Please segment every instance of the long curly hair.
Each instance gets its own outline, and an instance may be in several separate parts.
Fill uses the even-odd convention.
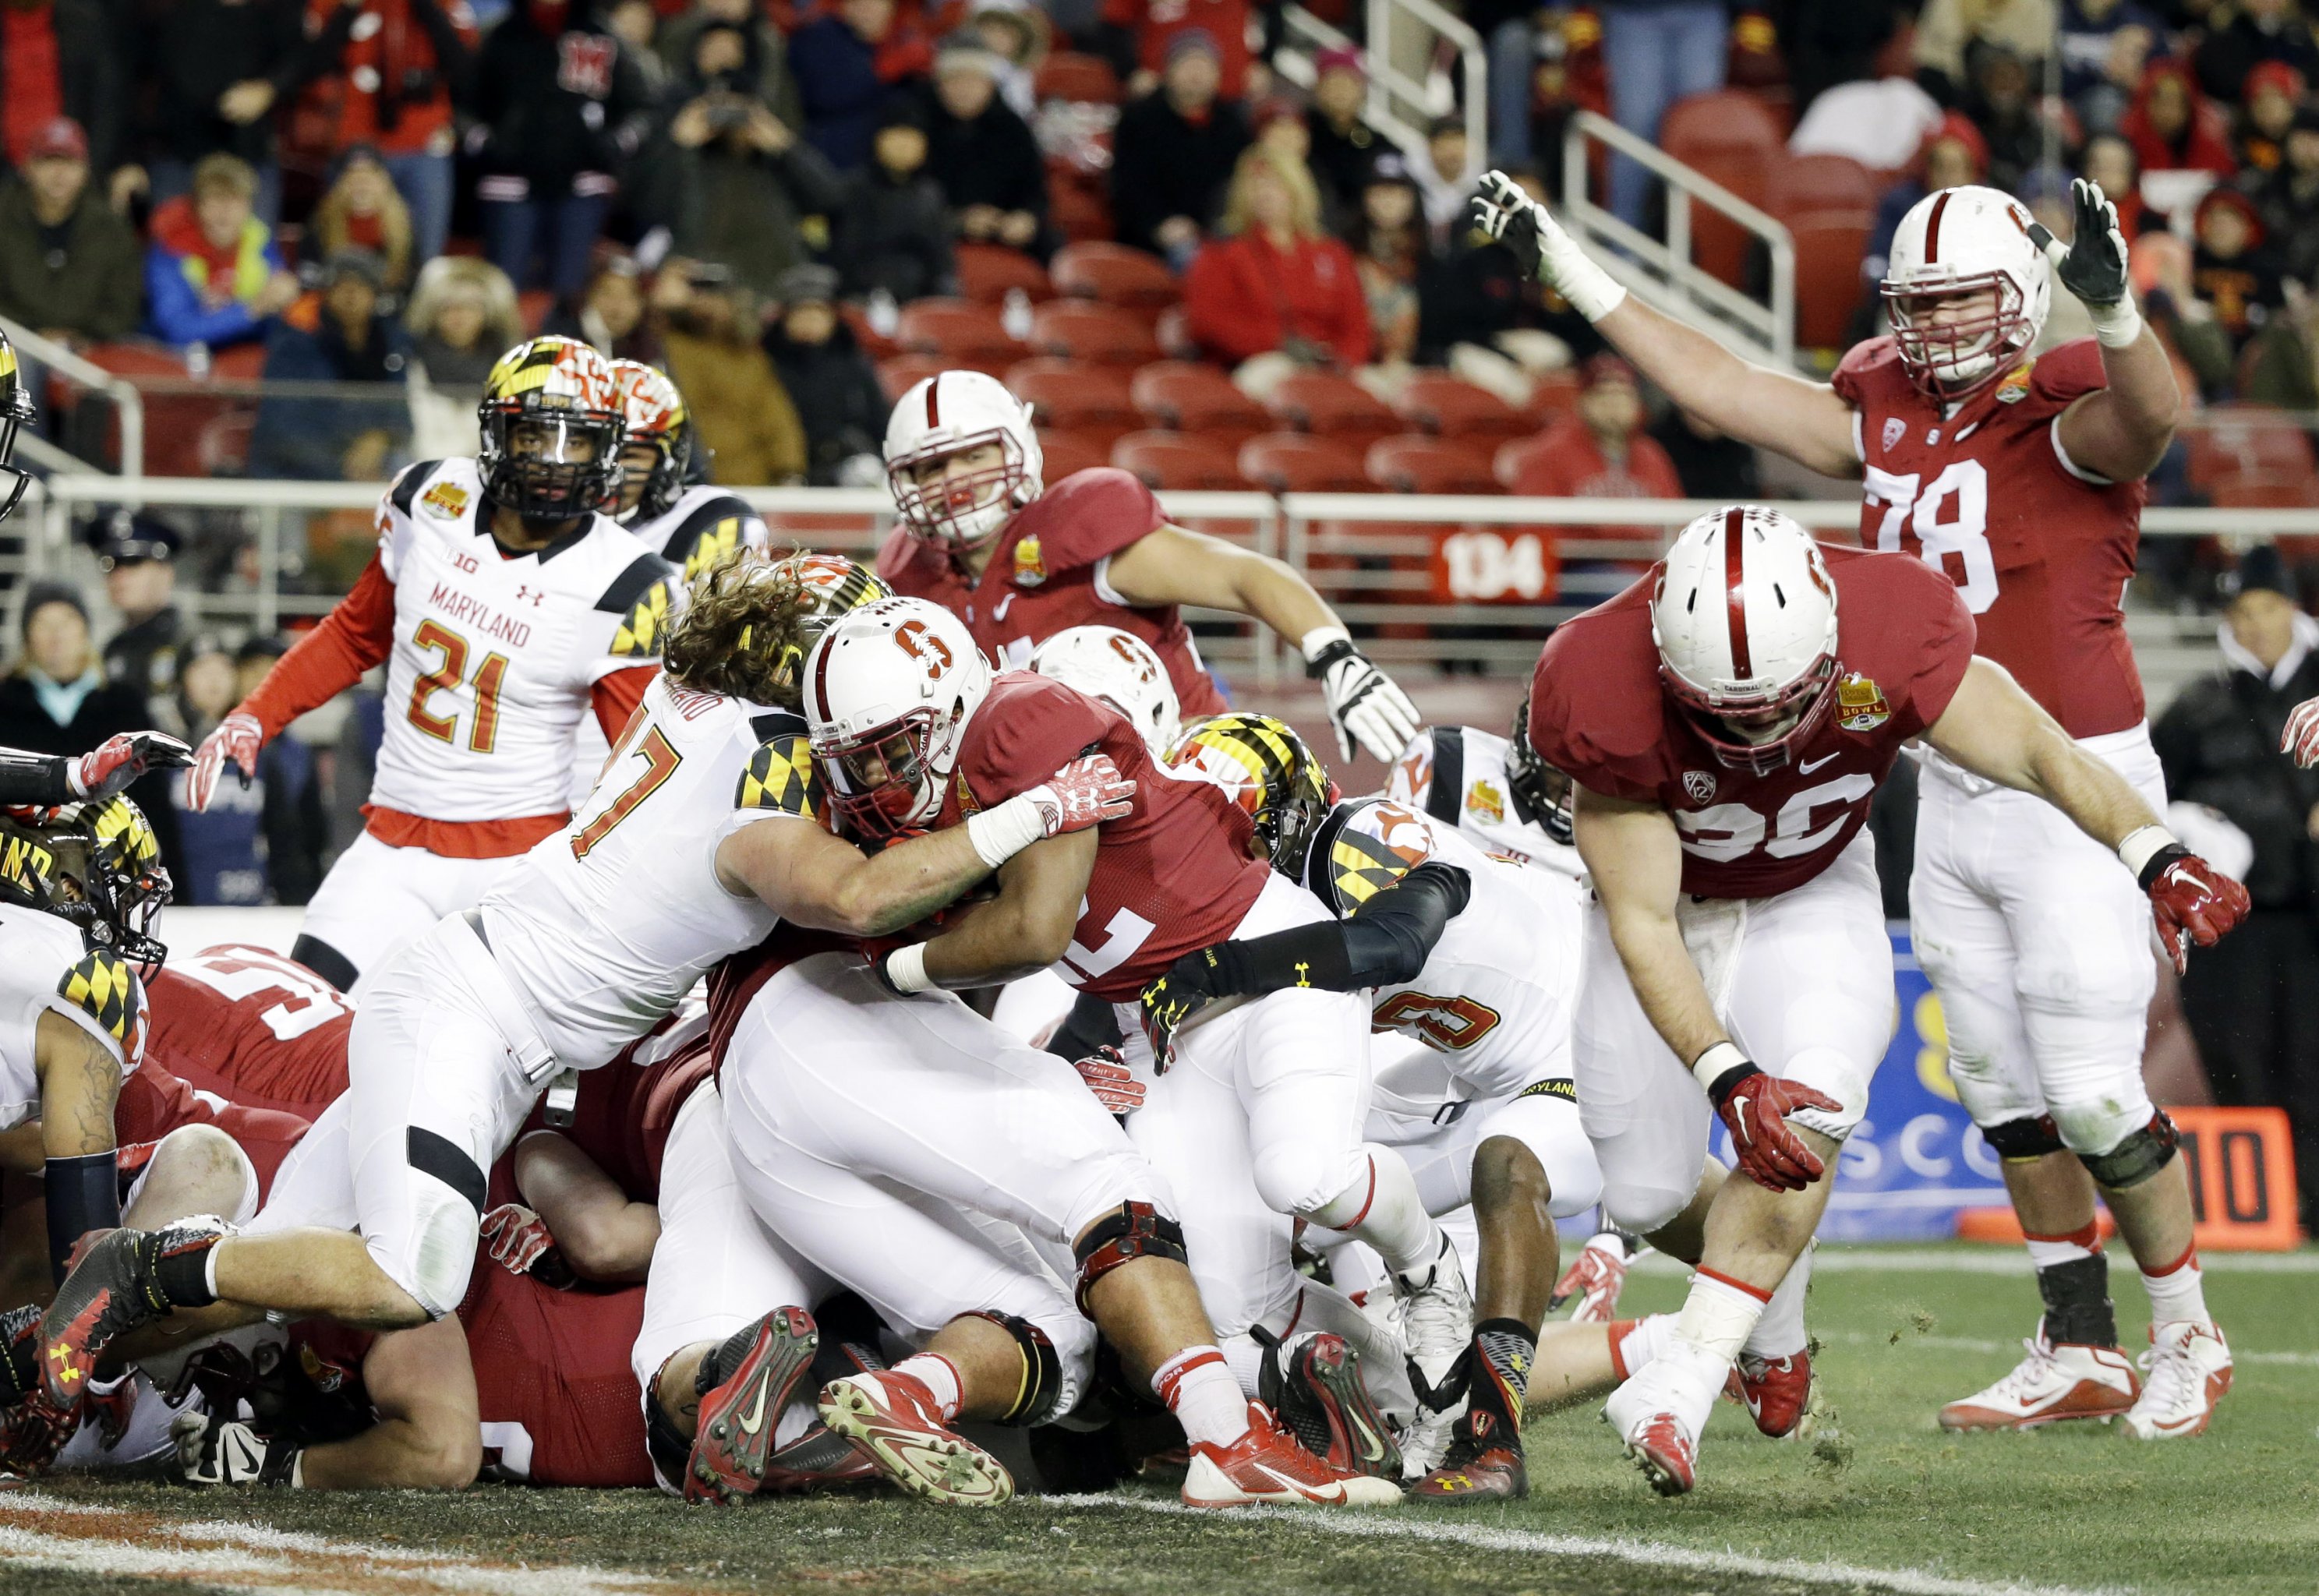
[[[680,686],[770,706],[796,708],[802,703],[796,672],[810,645],[808,625],[814,604],[788,561],[777,563],[741,547],[703,573],[691,586],[689,603],[665,639],[662,667]]]

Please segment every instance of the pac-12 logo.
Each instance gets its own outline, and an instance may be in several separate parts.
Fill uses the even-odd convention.
[[[894,635],[897,645],[907,654],[923,664],[930,680],[937,680],[950,670],[955,663],[952,650],[941,637],[931,633],[924,620],[911,618],[898,628]]]
[[[1704,803],[1713,797],[1718,785],[1717,778],[1707,771],[1689,770],[1683,772],[1683,782],[1685,792],[1694,802]]]

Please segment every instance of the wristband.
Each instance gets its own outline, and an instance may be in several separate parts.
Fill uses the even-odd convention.
[[[1726,1041],[1713,1044],[1701,1054],[1691,1066],[1692,1072],[1719,1108],[1733,1086],[1747,1076],[1761,1072],[1735,1043]]]
[[[883,981],[898,994],[908,995],[931,989],[934,984],[926,972],[925,943],[912,943],[895,950],[883,960],[880,971]]]
[[[2124,348],[2136,342],[2143,330],[2144,323],[2130,291],[2113,305],[2086,305],[2096,339],[2104,348]]]
[[[1590,323],[1597,322],[1618,308],[1627,297],[1628,290],[1589,257],[1580,246],[1557,228],[1554,238],[1541,239],[1542,258],[1546,260],[1548,284]]]
[[[1020,852],[1048,836],[1045,823],[1037,805],[1026,795],[1019,795],[967,820],[968,839],[984,865],[995,870]]]
[[[2152,824],[2137,828],[2122,839],[2116,847],[2117,855],[2145,888],[2157,871],[2150,868],[2157,856],[2169,848],[2175,849],[2177,857],[2187,852],[2176,837],[2162,825]]]

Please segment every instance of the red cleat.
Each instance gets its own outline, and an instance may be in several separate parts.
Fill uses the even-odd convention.
[[[1000,1505],[1012,1498],[1015,1483],[1003,1464],[951,1429],[926,1384],[911,1375],[887,1369],[843,1377],[825,1386],[819,1402],[820,1415],[832,1432],[853,1443],[885,1478],[909,1494],[949,1505],[985,1507]]]
[[[1798,1434],[1809,1411],[1813,1392],[1813,1377],[1809,1351],[1771,1360],[1743,1353],[1733,1371],[1726,1392],[1745,1403],[1760,1432],[1775,1439]]]
[[[1402,1474],[1402,1455],[1390,1427],[1376,1406],[1361,1376],[1358,1354],[1335,1334],[1320,1331],[1267,1357],[1263,1392],[1281,1422],[1311,1452],[1340,1471],[1398,1482]]]
[[[1669,1498],[1689,1492],[1695,1484],[1697,1438],[1685,1433],[1678,1418],[1671,1412],[1656,1413],[1626,1441],[1625,1451],[1639,1465],[1655,1492]]]
[[[702,1397],[684,1485],[686,1501],[731,1504],[764,1488],[779,1420],[810,1369],[819,1339],[813,1319],[803,1308],[785,1307],[766,1315],[758,1324],[753,1342],[731,1375]]]
[[[1229,1447],[1200,1442],[1190,1447],[1191,1460],[1182,1489],[1185,1504],[1203,1508],[1225,1508],[1253,1504],[1354,1506],[1389,1505],[1400,1502],[1403,1493],[1397,1483],[1339,1468],[1315,1456],[1278,1424],[1260,1404],[1249,1404],[1250,1431]]]

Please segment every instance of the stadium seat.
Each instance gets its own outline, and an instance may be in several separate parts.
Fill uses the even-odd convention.
[[[1216,368],[1195,362],[1161,361],[1137,369],[1131,383],[1131,397],[1147,426],[1229,439],[1234,446],[1273,427],[1272,419]]]
[[[1520,410],[1532,430],[1541,429],[1575,409],[1584,384],[1575,371],[1566,369],[1538,374],[1535,377],[1531,395]]]
[[[1033,81],[1038,100],[1060,100],[1116,104],[1123,99],[1122,85],[1110,63],[1099,56],[1063,50],[1048,56],[1036,69]]]
[[[2215,481],[2206,491],[2209,502],[2217,509],[2290,509],[2319,506],[2319,477],[2308,473],[2300,473],[2254,472],[2226,475]]]
[[[1790,156],[1772,169],[1763,207],[1790,229],[1796,250],[1796,338],[1807,347],[1836,347],[1846,342],[1863,289],[1860,268],[1872,227],[1879,192],[1877,178],[1859,163],[1841,155]]]
[[[1517,495],[1541,496],[1546,490],[1540,477],[1548,455],[1544,434],[1504,443],[1495,451],[1493,473],[1504,491]]]
[[[1051,273],[1055,288],[1063,294],[1118,306],[1153,315],[1177,302],[1180,296],[1178,282],[1160,258],[1128,245],[1095,240],[1068,244],[1054,256]]]
[[[898,402],[903,393],[918,382],[952,367],[951,362],[938,356],[906,353],[877,363],[876,371],[880,386],[889,403]]]
[[[1352,379],[1329,373],[1299,372],[1280,381],[1265,406],[1276,419],[1296,430],[1340,440],[1357,452],[1380,438],[1404,431],[1403,420]]]
[[[1049,430],[1042,428],[1038,432],[1043,457],[1042,479],[1049,485],[1079,471],[1108,465],[1112,439],[1087,433],[1063,430]]]
[[[1762,207],[1770,167],[1785,159],[1784,137],[1772,111],[1755,95],[1736,90],[1720,90],[1685,98],[1668,110],[1662,121],[1658,138],[1662,149],[1743,200]],[[1693,262],[1729,285],[1741,286],[1753,235],[1710,208],[1693,203],[1692,216]]]
[[[1114,230],[1108,203],[1103,194],[1072,183],[1055,180],[1051,173],[1049,186],[1051,221],[1067,239],[1075,241],[1108,239]]]
[[[879,333],[871,327],[865,307],[857,303],[841,302],[836,308],[839,315],[852,331],[862,350],[873,362],[882,360],[900,353],[899,347],[890,336]]]
[[[1159,358],[1159,347],[1148,322],[1133,311],[1084,301],[1057,300],[1035,307],[1030,343],[1040,353],[1089,363],[1132,368]]]
[[[1440,437],[1470,439],[1495,439],[1521,437],[1535,430],[1535,424],[1500,398],[1477,385],[1446,373],[1419,372],[1409,378],[1391,406],[1397,414],[1421,431]]]
[[[1012,289],[1021,288],[1033,302],[1051,297],[1054,290],[1047,271],[1036,261],[1016,250],[994,245],[962,240],[955,248],[962,297],[979,303],[1000,304]]]
[[[1443,437],[1415,434],[1381,439],[1367,449],[1364,465],[1369,481],[1388,491],[1430,494],[1493,494],[1501,491],[1487,458],[1471,447]]]
[[[1275,492],[1306,491],[1367,491],[1372,487],[1363,470],[1360,455],[1342,440],[1295,432],[1274,432],[1250,438],[1239,447],[1239,472],[1249,482]]]
[[[2306,478],[2314,472],[2314,451],[2310,437],[2291,415],[2265,407],[2236,404],[2214,406],[2198,419],[2197,424],[2183,428],[2191,483],[2207,491],[2232,479]]]
[[[255,382],[261,379],[266,357],[266,348],[264,343],[247,343],[213,352],[211,371],[212,380],[221,382]]]
[[[1232,450],[1223,444],[1196,436],[1153,429],[1129,433],[1113,445],[1110,464],[1132,472],[1157,491],[1240,490],[1248,486],[1236,468]]]
[[[896,339],[908,352],[941,356],[953,365],[989,370],[996,375],[1023,356],[1023,347],[1006,332],[997,308],[961,299],[931,298],[914,301],[902,308]]]
[[[1188,314],[1179,302],[1167,308],[1160,313],[1154,323],[1155,335],[1164,355],[1170,360],[1198,361],[1203,354],[1189,329]]]
[[[1145,425],[1131,398],[1127,374],[1114,367],[1084,365],[1048,356],[1019,363],[1005,373],[1005,383],[1017,398],[1033,406],[1037,425],[1070,431],[1090,440],[1105,452],[1117,438]]]

